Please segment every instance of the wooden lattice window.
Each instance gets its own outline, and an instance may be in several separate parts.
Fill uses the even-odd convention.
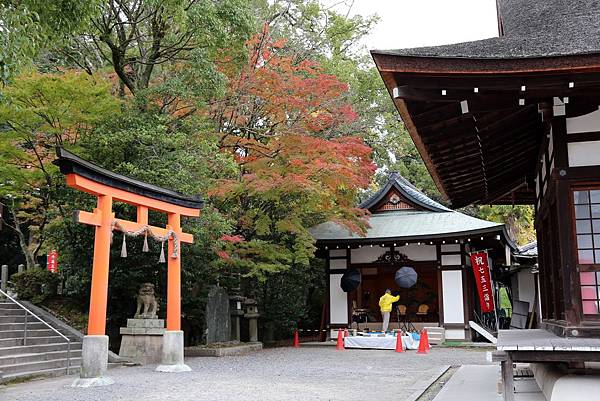
[[[580,270],[579,274],[582,306],[582,311],[584,315],[600,315],[600,189],[580,189],[573,191],[574,197],[575,230],[576,234],[577,256],[578,263]]]
[[[584,314],[589,315],[599,315],[600,289],[600,272],[580,272],[580,278],[582,302],[582,309]]]
[[[574,193],[574,201],[576,224],[578,259],[579,264],[587,265],[600,264],[600,190],[576,190]]]

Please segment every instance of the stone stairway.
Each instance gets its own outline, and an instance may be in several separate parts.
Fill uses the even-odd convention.
[[[41,376],[59,376],[67,373],[67,365],[68,345],[65,339],[29,314],[27,318],[27,336],[25,340],[25,310],[15,303],[5,298],[0,298],[0,382],[6,382],[26,379]],[[69,365],[69,373],[79,372],[81,360],[81,341],[62,332],[71,339]]]

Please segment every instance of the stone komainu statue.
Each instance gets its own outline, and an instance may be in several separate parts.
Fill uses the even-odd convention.
[[[140,288],[137,297],[137,309],[134,318],[151,319],[157,319],[157,315],[158,307],[157,302],[155,297],[154,284],[150,283],[143,283]],[[143,313],[142,310],[142,305],[143,307]]]

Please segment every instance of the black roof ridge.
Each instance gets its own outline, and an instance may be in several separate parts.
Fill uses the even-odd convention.
[[[61,147],[57,147],[56,153],[58,158],[52,162],[59,167],[62,174],[67,174],[74,173],[97,182],[140,195],[184,207],[199,209],[203,207],[204,203],[203,199],[198,196],[187,196],[177,192],[132,178],[116,173],[101,167],[74,154]]]
[[[392,187],[399,191],[406,199],[422,207],[427,210],[434,212],[455,212],[433,200],[415,187],[411,182],[397,172],[393,171],[389,173],[388,180],[384,186],[369,198],[361,203],[358,207],[365,209],[369,209],[382,200]],[[416,192],[416,196],[410,192],[412,191]]]

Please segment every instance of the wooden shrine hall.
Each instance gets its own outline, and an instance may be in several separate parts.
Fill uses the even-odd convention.
[[[531,0],[497,0],[498,37],[471,42],[423,48],[372,51],[372,56],[397,109],[438,188],[454,207],[476,204],[525,204],[535,206],[543,330],[500,331],[498,347],[504,357],[505,398],[512,399],[512,361],[543,362],[562,362],[581,369],[589,362],[600,360],[600,43],[600,3],[595,1]],[[586,399],[583,394],[571,399]],[[597,395],[598,388],[589,394]]]
[[[391,316],[390,328],[419,329],[424,326],[444,326],[446,339],[471,340],[470,320],[476,320],[474,315],[479,309],[468,252],[485,249],[496,265],[510,264],[510,255],[514,246],[507,236],[504,225],[475,218],[447,208],[423,194],[404,178],[396,173],[391,173],[382,188],[359,206],[371,212],[368,221],[370,227],[365,236],[360,236],[333,222],[328,222],[312,227],[311,233],[315,239],[321,257],[325,258],[328,278],[327,326],[331,330],[353,326],[361,329],[380,330],[382,319],[378,305],[379,299],[388,288],[401,296]],[[417,283],[409,289],[401,289],[394,281],[395,272],[403,266],[413,267],[418,275]],[[343,274],[358,269],[362,280],[357,289],[346,293],[341,286]]]

